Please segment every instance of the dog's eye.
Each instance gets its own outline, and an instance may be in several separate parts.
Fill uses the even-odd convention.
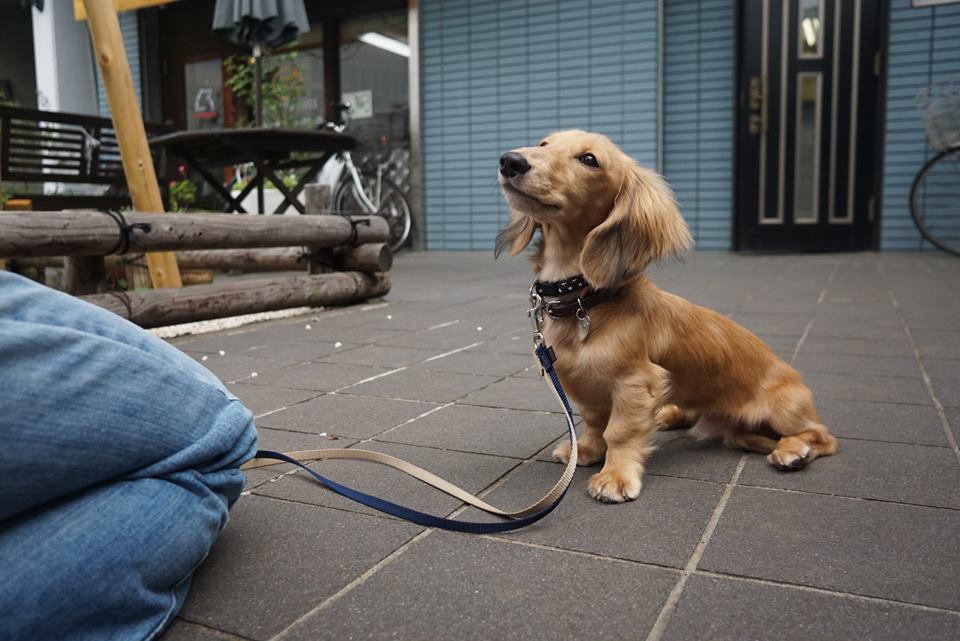
[[[590,167],[599,168],[599,163],[594,155],[588,153],[582,155],[578,157],[581,163]]]
[[[547,146],[547,141],[541,141],[538,146],[543,147],[543,146]]]

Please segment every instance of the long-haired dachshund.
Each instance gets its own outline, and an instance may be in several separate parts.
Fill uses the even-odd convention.
[[[730,319],[657,288],[643,273],[649,263],[685,252],[693,241],[664,178],[639,166],[604,136],[574,130],[550,134],[534,147],[518,148],[501,156],[498,181],[511,210],[511,223],[498,235],[496,252],[521,253],[539,229],[542,233],[532,257],[545,313],[544,336],[557,353],[556,369],[566,390],[578,405],[586,427],[578,442],[580,464],[589,465],[605,459],[603,467],[589,482],[590,495],[604,502],[620,502],[638,498],[652,432],[696,423],[696,435],[721,437],[727,445],[766,454],[770,463],[780,470],[798,470],[818,456],[835,453],[838,445],[815,411],[811,393],[796,370],[777,357],[760,339]],[[570,447],[564,443],[553,452],[556,459],[567,460]]]

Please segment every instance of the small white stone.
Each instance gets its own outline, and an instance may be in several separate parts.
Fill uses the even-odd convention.
[[[218,353],[221,356],[223,356],[227,353],[223,350],[219,350]]]
[[[312,328],[313,327],[309,324],[306,324],[305,327],[306,330],[311,330]]]
[[[481,326],[477,326],[476,331],[478,331],[478,332],[483,330],[483,327]]]
[[[334,347],[337,348],[341,347],[342,346],[342,342],[338,341],[334,343]]]
[[[209,357],[207,355],[203,355],[201,359],[203,361],[207,361]]]
[[[388,315],[386,316],[387,320],[392,320],[392,315]]]
[[[253,377],[257,377],[258,375],[258,373],[256,372],[252,372],[250,376]]]
[[[511,337],[511,340],[518,340],[521,338],[518,336],[515,336]]]
[[[327,436],[327,433],[325,432],[318,434],[321,436]]]

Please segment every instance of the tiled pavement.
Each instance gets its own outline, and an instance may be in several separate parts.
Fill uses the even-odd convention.
[[[761,457],[694,442],[680,431],[660,435],[640,499],[627,505],[605,506],[588,498],[584,484],[593,470],[580,470],[565,501],[547,520],[504,536],[457,535],[415,527],[348,502],[297,475],[275,468],[250,472],[249,486],[210,556],[200,569],[185,608],[163,641],[234,639],[686,639],[737,640],[960,639],[960,262],[937,255],[836,255],[772,257],[701,253],[652,273],[659,286],[728,314],[757,333],[785,358],[793,361],[812,387],[825,421],[841,440],[841,452],[793,475],[775,472]],[[220,375],[257,415],[263,447],[285,449],[361,446],[394,454],[434,471],[506,508],[517,508],[542,494],[561,473],[545,454],[564,428],[547,388],[532,375],[525,305],[530,276],[525,260],[494,261],[487,254],[428,253],[398,256],[392,293],[383,301],[174,342]],[[348,484],[422,510],[480,520],[485,517],[385,467],[326,461],[316,466]]]

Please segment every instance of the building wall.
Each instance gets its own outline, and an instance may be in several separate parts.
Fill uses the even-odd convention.
[[[93,115],[97,115],[97,98],[94,77],[94,60],[87,23],[75,21],[73,6],[71,2],[46,2],[43,11],[32,9],[34,57],[39,107],[44,110]]]
[[[933,152],[927,143],[915,97],[921,89],[960,72],[960,4],[950,4],[932,7],[914,8],[911,0],[892,0],[891,12],[882,214],[881,223],[881,248],[885,250],[909,250],[932,249],[918,233],[910,217],[909,206],[909,190],[916,173]]]
[[[664,27],[663,172],[672,186],[699,249],[730,250],[733,224],[731,208],[734,154],[735,26],[735,4],[727,0],[664,0]]]
[[[574,127],[604,132],[645,166],[656,165],[657,88],[657,0],[495,0],[421,0],[425,217],[428,249],[490,250],[508,215],[497,187],[495,175],[499,156],[508,149],[532,144],[549,131]]]

